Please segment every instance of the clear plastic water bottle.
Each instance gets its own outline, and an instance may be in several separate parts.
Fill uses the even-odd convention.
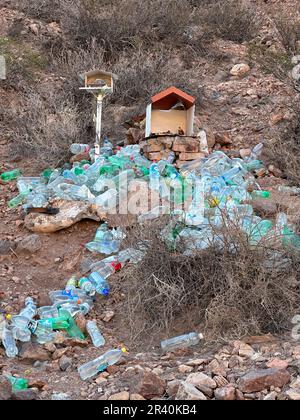
[[[8,323],[6,323],[3,328],[2,339],[2,343],[5,349],[5,350],[7,357],[12,358],[16,357],[18,354],[18,349],[16,345],[15,339],[11,330],[7,324]]]
[[[88,379],[92,377],[98,373],[104,371],[107,367],[116,364],[121,358],[126,351],[125,347],[121,349],[114,349],[107,352],[101,356],[80,366],[78,369],[78,371],[82,380]]]
[[[138,166],[149,168],[150,168],[151,164],[151,161],[150,161],[143,156],[142,156],[139,154],[133,157],[134,163]]]
[[[79,281],[79,287],[92,297],[95,294],[96,290],[96,286],[94,282],[89,278],[85,277],[82,277]]]
[[[97,271],[100,275],[102,277],[105,279],[109,277],[111,275],[120,270],[121,270],[122,266],[122,263],[115,261],[117,262],[113,262],[106,264],[102,267],[98,269],[93,268],[93,271]]]
[[[24,309],[20,311],[19,315],[24,317],[30,320],[33,319],[36,314],[37,308],[36,304],[32,298],[31,297],[27,297],[25,300],[25,307]]]
[[[85,144],[79,144],[75,143],[71,145],[70,148],[71,153],[75,155],[81,153],[88,153],[90,149],[89,145]]]
[[[203,335],[195,332],[191,332],[191,333],[183,335],[169,339],[161,341],[161,347],[164,352],[171,351],[172,351],[178,348],[185,348],[190,346],[197,345],[203,337]]]
[[[47,326],[40,324],[39,325],[37,321],[31,323],[31,331],[36,337],[37,342],[40,344],[44,344],[50,342],[54,340],[56,334],[54,330],[48,326]]]
[[[11,328],[13,335],[15,339],[23,342],[27,342],[30,341],[31,337],[31,333],[28,327],[30,321],[31,320],[23,316],[17,315],[18,316],[13,316],[11,320],[12,322]]]
[[[96,288],[97,289],[95,289],[98,294],[106,296],[109,294],[110,290],[109,284],[106,281],[98,272],[92,272],[89,277],[90,280],[95,283]]]
[[[107,210],[108,210],[116,206],[117,202],[118,192],[116,189],[112,188],[108,190],[95,198],[95,204],[98,206],[100,206]]]
[[[168,164],[173,164],[173,163],[175,159],[175,153],[172,151],[171,151],[167,159]]]
[[[150,188],[154,190],[159,191],[160,183],[160,175],[158,165],[157,163],[153,163],[150,167],[150,171],[149,175],[150,181]]]
[[[72,317],[76,317],[79,313],[83,313],[81,314],[86,315],[88,314],[90,310],[92,305],[91,305],[86,302],[79,304],[68,302],[64,302],[66,303],[59,304],[57,305],[57,309],[61,308],[66,310],[70,313]]]
[[[252,150],[250,156],[245,159],[245,160],[249,161],[258,159],[258,158],[261,154],[264,146],[263,143],[258,143]]]
[[[53,318],[58,317],[58,311],[57,307],[53,305],[54,306],[46,306],[38,308],[37,312],[38,316],[42,319]]]
[[[141,262],[144,257],[146,253],[146,251],[136,249],[132,248],[127,248],[127,249],[120,251],[117,256],[119,262],[124,263],[129,262],[135,264]]]
[[[103,336],[99,330],[95,321],[91,321],[89,320],[86,325],[87,332],[88,332],[95,347],[100,347],[104,345],[105,344],[105,340]]]

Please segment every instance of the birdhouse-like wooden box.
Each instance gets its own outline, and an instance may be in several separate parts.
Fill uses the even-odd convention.
[[[193,130],[195,107],[195,98],[178,89],[175,87],[171,87],[157,94],[151,98],[151,103],[147,106],[146,115],[146,137],[153,135],[167,134],[191,136],[193,135]]]
[[[80,77],[81,82],[84,83],[84,87],[81,88],[89,91],[93,91],[107,93],[112,93],[113,91],[113,79],[114,75],[112,73],[100,70],[94,70],[83,74]]]

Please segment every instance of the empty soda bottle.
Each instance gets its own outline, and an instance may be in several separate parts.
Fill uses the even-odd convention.
[[[116,364],[121,358],[126,351],[125,347],[121,349],[114,349],[107,352],[99,357],[80,366],[78,369],[81,379],[85,380],[90,378],[100,372],[104,371],[107,367]]]
[[[70,337],[77,338],[83,340],[85,339],[85,337],[83,333],[77,325],[74,319],[71,315],[70,312],[63,308],[59,308],[59,316],[64,318],[68,320],[69,326],[66,331]]]
[[[68,329],[69,327],[68,317],[67,317],[60,316],[56,318],[52,318],[42,319],[38,321],[38,327],[39,325],[41,326],[48,329],[48,328],[54,330],[64,329]]]
[[[65,290],[68,292],[69,291],[73,291],[77,288],[78,282],[76,276],[72,276],[67,282]]]
[[[7,357],[12,358],[16,357],[18,354],[18,349],[16,345],[15,338],[14,340],[13,334],[10,328],[6,323],[3,328],[2,339],[2,343],[5,349],[5,350]]]
[[[0,177],[2,181],[8,182],[9,181],[14,180],[21,176],[22,175],[20,170],[18,169],[16,169],[14,170],[2,173]]]
[[[161,341],[161,347],[164,352],[171,351],[172,351],[178,348],[185,348],[190,346],[197,345],[203,337],[203,335],[195,332],[191,332],[191,333],[183,335],[169,339]]]
[[[87,332],[88,332],[95,347],[100,347],[104,345],[105,344],[105,340],[103,336],[99,330],[95,321],[88,321],[86,325]]]
[[[7,378],[10,382],[11,383],[13,392],[14,392],[26,389],[28,388],[28,380],[23,378],[17,378],[13,376],[7,376]]]
[[[269,191],[255,190],[251,193],[251,195],[253,199],[260,198],[265,199],[263,198],[268,198],[270,197],[270,193]]]
[[[29,192],[25,193],[21,193],[12,199],[8,202],[8,207],[10,208],[14,208],[25,203]]]

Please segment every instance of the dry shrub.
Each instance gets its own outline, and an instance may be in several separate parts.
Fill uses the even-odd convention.
[[[170,43],[174,46],[192,44],[196,47],[200,47],[199,38],[190,32],[190,27],[193,22],[192,8],[187,0],[154,0],[147,2],[136,0],[116,1],[106,6],[94,0],[76,0],[68,12],[64,14],[62,21],[63,28],[70,40],[78,46],[87,46],[93,42],[104,49],[107,60],[116,60],[121,52],[142,47],[146,50],[155,43],[163,40]]]
[[[250,61],[254,65],[258,65],[261,69],[261,70],[267,74],[273,74],[277,78],[283,82],[289,84],[294,87],[294,83],[291,77],[290,72],[293,66],[292,65],[290,57],[285,51],[278,50],[278,51],[271,50],[264,45],[257,45],[253,43],[249,45],[247,52],[248,57]]]
[[[290,16],[289,17],[283,16],[276,19],[276,26],[281,38],[282,43],[286,50],[289,54],[293,55],[297,53],[297,43],[300,39],[300,21]]]
[[[219,1],[213,2],[204,9],[200,8],[198,12],[202,15],[202,20],[206,28],[206,30],[216,37],[218,37],[235,42],[240,43],[253,39],[257,35],[260,23],[260,18],[256,9],[246,1],[241,1],[237,2],[233,0],[226,0],[224,1]]]
[[[71,6],[71,2],[67,0],[13,0],[12,4],[13,3],[15,7],[22,11],[28,16],[34,18],[42,19],[50,22],[53,21],[59,21],[61,16],[62,4],[67,3]]]
[[[269,146],[269,156],[272,162],[283,171],[284,176],[289,180],[292,185],[300,185],[300,175],[299,171],[300,159],[300,103],[295,103],[292,107],[293,114],[294,116],[292,120],[288,122],[283,131],[274,140]]]
[[[83,142],[86,140],[82,136],[82,129],[79,122],[78,110],[69,99],[64,96],[64,92],[57,90],[50,90],[47,92],[34,92],[30,91],[26,93],[21,114],[18,109],[12,108],[10,111],[10,118],[11,124],[14,128],[12,136],[12,154],[16,156],[29,156],[33,158],[37,158],[41,164],[48,166],[63,164],[68,156],[70,144],[74,142]]]
[[[285,331],[290,325],[291,319],[299,310],[300,291],[299,286],[299,259],[291,255],[283,262],[287,252],[281,249],[276,251],[268,244],[263,243],[251,250],[238,228],[232,226],[226,231],[222,251],[213,246],[209,249],[195,252],[191,257],[170,251],[160,239],[160,233],[164,224],[162,220],[157,223],[152,223],[131,233],[132,245],[142,239],[148,240],[149,249],[141,264],[133,266],[124,273],[121,288],[127,299],[125,305],[120,308],[122,313],[126,313],[126,328],[130,330],[133,345],[138,345],[145,340],[149,345],[156,344],[160,338],[187,332],[194,329],[204,332],[206,340],[218,340],[241,337],[246,334],[277,333]]]

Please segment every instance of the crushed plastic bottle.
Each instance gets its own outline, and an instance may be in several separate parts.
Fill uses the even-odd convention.
[[[98,373],[103,371],[109,366],[116,364],[120,360],[124,353],[126,353],[126,348],[118,349],[111,350],[107,352],[99,357],[82,365],[78,369],[78,371],[82,380],[88,379],[94,376]]]
[[[183,348],[191,346],[196,345],[203,339],[203,335],[201,333],[199,334],[195,332],[191,332],[191,333],[183,335],[169,339],[161,341],[161,347],[164,352],[172,351],[177,349],[179,348]]]
[[[94,346],[96,347],[100,347],[104,345],[105,344],[105,340],[103,336],[100,332],[95,321],[91,321],[89,320],[86,325],[86,327],[87,331],[90,336]]]

